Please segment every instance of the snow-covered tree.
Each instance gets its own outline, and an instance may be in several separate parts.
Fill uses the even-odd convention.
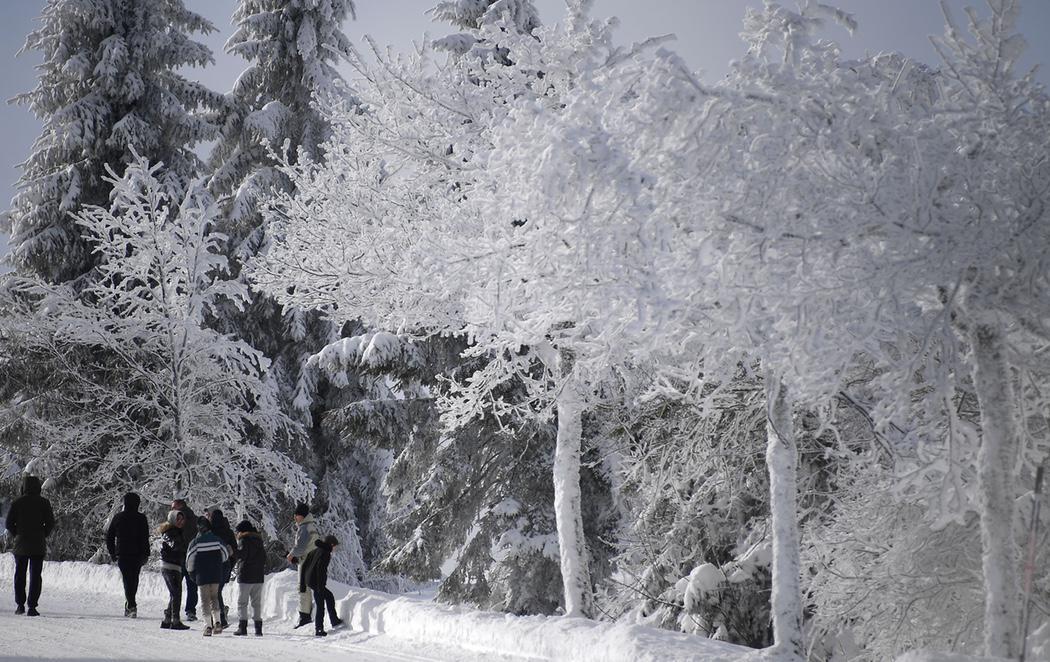
[[[250,245],[241,248],[241,260],[255,254],[263,243],[260,210],[275,190],[290,190],[290,183],[275,166],[274,153],[286,153],[294,161],[301,154],[315,161],[321,158],[320,146],[329,135],[327,122],[315,105],[316,96],[341,94],[341,77],[334,65],[350,53],[350,42],[342,31],[342,24],[355,13],[352,0],[242,0],[233,14],[235,31],[226,44],[227,52],[243,57],[249,64],[227,96],[218,142],[211,156],[210,190],[218,196],[228,197],[229,211],[222,227],[237,244],[250,237]]]
[[[496,421],[488,415],[453,429],[442,429],[436,396],[447,390],[447,378],[456,371],[472,369],[460,356],[466,344],[462,338],[440,337],[423,338],[385,332],[361,333],[334,343],[313,357],[310,363],[334,379],[354,375],[357,382],[370,382],[365,396],[327,413],[325,427],[337,429],[343,443],[360,452],[371,447],[391,455],[382,473],[383,543],[380,553],[372,557],[373,568],[423,581],[441,580],[438,598],[516,613],[556,613],[560,594],[550,475],[555,431],[551,424],[528,419]],[[591,497],[587,531],[592,548],[601,549],[608,530],[607,501],[602,499],[602,481],[594,472],[586,470],[583,489]],[[511,383],[497,395],[511,401],[521,396],[520,388]]]
[[[196,503],[219,505],[262,522],[265,531],[276,535],[275,498],[309,499],[314,486],[287,452],[302,439],[299,427],[281,412],[266,374],[269,362],[251,346],[208,329],[205,322],[222,299],[242,304],[248,296],[244,285],[223,278],[227,262],[221,251],[224,237],[211,229],[219,210],[199,183],[190,185],[184,197],[171,194],[159,175],[161,167],[138,157],[120,178],[110,169],[114,198],[111,208],[89,207],[76,216],[98,259],[98,277],[79,293],[70,285],[52,285],[40,279],[16,280],[11,287],[23,304],[22,315],[10,323],[21,344],[30,351],[25,360],[37,359],[54,370],[40,387],[21,394],[21,413],[34,431],[33,464],[77,499],[64,500],[58,507],[76,509],[81,516],[101,522],[121,492],[134,490],[151,504],[166,504],[174,494],[191,495]]]
[[[29,108],[45,125],[22,169],[11,214],[11,260],[21,273],[39,275],[54,283],[82,276],[93,264],[92,253],[72,215],[87,205],[109,205],[110,185],[103,176],[107,165],[119,173],[134,159],[133,151],[167,165],[160,177],[167,188],[181,195],[192,178],[201,175],[201,162],[192,149],[197,143],[214,138],[215,128],[201,112],[219,107],[223,98],[179,73],[179,68],[212,63],[211,51],[189,35],[214,31],[209,21],[186,9],[181,0],[100,0],[87,3],[76,0],[49,0],[42,11],[40,26],[28,36],[23,51],[40,51],[44,59],[36,88],[13,99]]]

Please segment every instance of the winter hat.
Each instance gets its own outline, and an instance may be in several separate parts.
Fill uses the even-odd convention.
[[[236,525],[235,530],[238,533],[252,532],[253,533],[257,532],[255,528],[249,520],[243,520]]]
[[[177,524],[177,520],[179,516],[183,516],[185,519],[183,512],[176,510],[171,510],[168,514],[166,519],[168,523],[174,526]]]
[[[210,520],[203,516],[199,516],[197,520],[198,530],[203,532],[206,531],[211,531],[212,527]]]
[[[297,504],[294,513],[295,515],[305,517],[309,515],[309,506],[305,503],[301,502]]]
[[[41,495],[41,481],[39,477],[32,475],[26,475],[23,480],[22,495]]]

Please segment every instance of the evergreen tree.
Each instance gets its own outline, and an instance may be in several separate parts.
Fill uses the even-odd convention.
[[[97,0],[86,4],[77,0],[49,0],[41,16],[42,25],[28,36],[23,51],[40,51],[44,58],[37,88],[15,98],[43,121],[44,127],[23,167],[11,215],[11,260],[21,273],[38,275],[54,283],[79,277],[90,269],[94,259],[71,214],[88,205],[108,206],[110,185],[102,175],[109,164],[119,175],[133,158],[132,150],[165,167],[162,177],[165,188],[181,193],[192,178],[199,175],[202,164],[192,150],[196,143],[214,138],[215,128],[200,111],[219,107],[223,98],[177,72],[179,68],[212,63],[211,50],[188,35],[214,31],[209,21],[187,9],[181,0]]]
[[[242,250],[241,258],[249,257],[260,249],[263,231],[259,209],[272,195],[273,189],[291,191],[291,184],[276,167],[275,152],[295,161],[300,153],[314,160],[321,159],[320,147],[329,134],[328,124],[314,104],[316,96],[339,94],[341,77],[334,67],[339,56],[348,57],[352,46],[340,26],[355,13],[352,0],[241,0],[232,18],[237,28],[226,44],[226,50],[250,62],[228,95],[218,142],[211,156],[212,173],[209,187],[213,193],[226,199],[230,207],[223,228],[238,242],[250,236],[251,240]]]
[[[220,200],[224,213],[217,226],[230,237],[231,269],[238,276],[243,263],[265,251],[269,240],[261,212],[275,193],[295,190],[277,166],[280,160],[323,159],[321,145],[329,134],[328,124],[315,106],[317,98],[343,95],[342,80],[334,65],[352,49],[349,40],[342,32],[342,24],[355,13],[352,0],[242,0],[234,13],[235,32],[226,43],[227,52],[241,56],[250,63],[231,89],[220,121],[219,140],[210,157],[209,189]],[[278,306],[270,297],[254,291],[244,309],[223,305],[216,320],[217,327],[252,344],[273,361],[273,376],[281,407],[308,428],[311,444],[298,453],[300,462],[311,470],[321,488],[318,496],[327,528],[337,535],[351,553],[340,558],[333,567],[334,576],[349,582],[365,574],[355,523],[354,506],[342,472],[357,464],[320,430],[321,417],[328,407],[326,397],[354,397],[348,393],[337,393],[328,381],[316,381],[314,373],[302,369],[307,358],[325,344],[338,338],[338,330],[316,314]]]

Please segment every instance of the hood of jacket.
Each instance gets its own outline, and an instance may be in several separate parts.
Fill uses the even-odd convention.
[[[41,489],[42,483],[39,477],[31,475],[26,475],[23,480],[22,493],[24,495],[32,495],[39,496],[41,493]]]
[[[138,512],[141,502],[140,497],[134,493],[126,493],[123,498],[123,510],[130,513]]]
[[[239,540],[252,537],[261,539],[261,535],[257,532],[253,531],[243,531],[235,533],[237,540]]]

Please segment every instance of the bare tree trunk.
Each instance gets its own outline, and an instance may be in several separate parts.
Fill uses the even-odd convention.
[[[556,400],[558,428],[553,467],[555,517],[560,553],[560,564],[563,582],[566,616],[591,618],[593,614],[593,597],[589,573],[589,562],[582,520],[580,477],[582,426],[582,400],[573,379],[569,377]],[[563,364],[563,374],[569,373]]]
[[[791,407],[786,387],[777,376],[767,372],[766,379],[767,401],[767,432],[768,440],[766,458],[770,484],[770,505],[773,539],[772,574],[772,592],[771,601],[774,641],[771,658],[780,661],[803,661],[803,638],[801,625],[800,548],[797,514],[797,486],[796,482],[797,450],[793,428]]]
[[[1002,330],[996,320],[981,321],[972,325],[970,336],[974,361],[973,378],[981,413],[982,439],[978,455],[978,498],[983,552],[982,561],[985,589],[985,622],[984,627],[985,655],[1013,659],[1020,653],[1017,629],[1018,625],[1019,579],[1016,565],[1019,557],[1014,534],[1015,498],[1011,478],[1018,448],[1017,426],[1012,410],[1014,396]]]

